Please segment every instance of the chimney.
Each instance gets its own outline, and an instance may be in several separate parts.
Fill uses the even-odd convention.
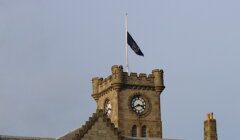
[[[204,140],[215,140],[219,139],[217,137],[217,132],[216,119],[214,119],[212,111],[211,113],[207,113],[207,117],[205,121],[204,122]]]

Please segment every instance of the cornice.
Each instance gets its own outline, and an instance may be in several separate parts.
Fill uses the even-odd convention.
[[[123,89],[133,89],[142,90],[146,90],[155,91],[155,86],[153,86],[147,85],[149,86],[143,85],[127,84],[122,84],[122,88],[121,86],[120,91]],[[105,95],[114,90],[115,90],[115,88],[112,84],[112,86],[110,86],[104,90],[98,93],[94,94],[92,94],[92,96],[95,100],[99,100],[97,99]]]

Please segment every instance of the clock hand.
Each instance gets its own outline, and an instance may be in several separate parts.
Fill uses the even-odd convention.
[[[139,106],[139,104],[138,104],[134,106],[134,108]]]
[[[139,107],[137,106],[143,107],[143,105],[139,104],[138,104],[133,107]]]

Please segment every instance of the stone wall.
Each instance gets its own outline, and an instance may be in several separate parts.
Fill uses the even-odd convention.
[[[147,129],[147,137],[157,137],[162,138],[162,131],[160,103],[160,98],[158,93],[157,95],[155,91],[144,90],[134,89],[126,89],[120,92],[121,96],[119,96],[119,112],[118,116],[119,120],[119,130],[123,132],[123,135],[130,136],[131,136],[131,130],[133,125],[137,126],[137,134],[140,138],[141,134],[141,127],[145,125]],[[135,95],[136,94],[140,94],[147,99],[144,99],[148,102],[146,107],[147,113],[140,116],[139,116],[134,112],[132,110],[130,106],[130,101],[133,95]]]
[[[83,140],[120,140],[118,135],[113,132],[115,131],[111,130],[111,127],[108,127],[106,123],[103,120],[103,118],[99,118],[88,132],[84,136],[82,139]]]
[[[139,73],[141,74],[123,72],[123,66],[114,65],[111,69],[111,75],[106,78],[100,78],[96,77],[92,79],[92,87],[93,89],[92,96],[97,103],[97,109],[104,109],[104,104],[107,99],[111,102],[112,110],[110,117],[112,123],[114,123],[117,128],[121,131],[122,135],[131,136],[131,130],[133,125],[137,125],[137,136],[140,137],[141,130],[142,126],[146,126],[147,133],[147,137],[157,137],[162,138],[162,129],[161,114],[160,99],[160,95],[164,88],[165,88],[163,78],[163,70],[157,69],[153,70],[151,74]],[[147,102],[146,110],[145,114],[140,116],[133,112],[130,106],[130,101],[135,94],[141,94],[142,98],[145,98]]]

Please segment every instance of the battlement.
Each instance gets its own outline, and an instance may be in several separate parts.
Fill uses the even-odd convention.
[[[148,74],[142,73],[139,74],[135,73],[130,73],[130,75],[127,74],[129,73],[124,72],[124,79],[123,77],[125,84],[130,85],[146,86],[154,86],[154,78],[152,74],[146,75]]]
[[[124,86],[132,86],[145,87],[154,88],[157,92],[161,92],[164,88],[163,77],[163,70],[155,69],[153,70],[151,74],[139,73],[141,74],[133,73],[128,73],[123,71],[123,67],[120,65],[113,65],[111,69],[111,75],[106,78],[102,78],[96,77],[92,79],[92,83],[93,93],[91,94],[95,95],[103,92],[110,88],[112,88],[118,91]]]
[[[110,88],[112,83],[112,77],[111,75],[106,78],[105,79],[101,77],[101,78],[96,77],[92,79],[92,84],[93,88],[92,86],[93,90],[93,94],[96,94],[105,90],[106,89]]]

